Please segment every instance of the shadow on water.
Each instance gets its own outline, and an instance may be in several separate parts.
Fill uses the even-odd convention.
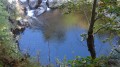
[[[86,23],[85,24],[84,19],[79,19],[79,23],[78,21],[72,21],[71,23],[67,23],[63,21],[60,13],[59,10],[53,10],[55,11],[47,12],[38,17],[39,21],[41,21],[43,24],[41,28],[41,24],[40,26],[39,22],[36,22],[32,21],[32,26],[28,28],[26,28],[24,32],[21,35],[21,37],[19,41],[21,51],[24,53],[26,51],[33,57],[37,57],[38,52],[41,52],[39,53],[40,59],[40,63],[44,65],[47,64],[51,63],[55,64],[57,57],[61,62],[65,56],[67,60],[70,60],[75,59],[76,56],[80,56],[85,57],[90,55],[86,46],[86,41],[81,41],[82,39],[80,35],[80,34],[87,33],[88,23]],[[97,34],[96,36],[95,34],[95,41],[97,56],[102,55],[108,55],[110,51],[111,45],[110,47],[109,43],[103,43]],[[68,18],[66,19],[70,20],[70,18]],[[84,21],[84,25],[83,23]],[[75,23],[72,23],[73,22]]]

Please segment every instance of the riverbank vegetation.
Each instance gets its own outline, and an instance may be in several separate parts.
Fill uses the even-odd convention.
[[[97,0],[94,0],[94,4],[90,2],[84,1],[80,0],[82,1],[76,2],[71,1],[64,4],[59,7],[62,11],[65,16],[67,15],[71,18],[69,15],[71,14],[71,15],[75,14],[75,13],[79,15],[83,15],[83,18],[86,18],[88,23],[90,26],[88,30],[88,35],[87,33],[81,37],[88,37],[88,39],[86,39],[88,43],[88,50],[90,51],[91,55],[91,56],[84,58],[79,56],[74,60],[66,61],[66,60],[62,62],[58,62],[58,66],[61,67],[70,67],[68,66],[75,67],[109,67],[113,66],[118,67],[120,66],[119,61],[120,63],[120,38],[120,13],[120,3],[116,0],[99,0],[101,1],[97,3]],[[33,61],[29,55],[30,54],[21,54],[21,52],[19,50],[18,42],[17,42],[15,37],[14,39],[14,35],[12,31],[10,30],[16,28],[17,26],[16,24],[18,23],[16,19],[16,13],[12,14],[11,13],[12,10],[8,10],[9,5],[5,5],[8,3],[4,0],[0,0],[0,67],[40,67],[40,63],[34,60]],[[94,35],[99,34],[104,34],[102,33],[108,34],[108,37],[104,39],[103,38],[103,42],[107,42],[109,41],[113,51],[110,52],[112,53],[108,56],[104,56],[96,57],[95,50],[94,39]],[[118,43],[114,44],[113,45],[112,41],[115,37],[118,38],[116,42]],[[10,22],[11,18],[13,22],[13,18],[14,20],[13,24]],[[52,65],[47,65],[47,67],[52,67]],[[17,10],[13,10],[14,12]],[[93,7],[91,6],[93,5]]]
[[[19,52],[17,43],[16,43],[14,38],[13,37],[14,34],[12,33],[11,28],[12,28],[11,25],[10,21],[8,20],[11,14],[11,12],[10,14],[7,10],[7,6],[6,8],[7,5],[4,4],[8,3],[4,0],[0,0],[0,67],[29,67],[27,66],[31,67],[35,67],[39,64],[31,62],[27,56],[25,55],[26,56],[23,55]]]
[[[82,13],[88,21],[89,25],[90,25],[88,30],[88,34],[86,33],[87,34],[82,37],[87,37],[85,36],[89,37],[87,39],[88,50],[90,51],[92,59],[94,60],[96,57],[95,47],[94,40],[95,34],[110,34],[104,39],[103,40],[104,43],[109,42],[110,42],[111,47],[112,45],[113,52],[114,50],[117,51],[117,55],[119,55],[119,47],[119,43],[115,44],[112,43],[112,40],[115,38],[116,34],[118,39],[120,37],[118,32],[120,32],[119,27],[120,27],[119,22],[120,24],[120,16],[119,14],[120,8],[119,6],[120,2],[116,0],[101,0],[97,2],[97,0],[94,0],[93,4],[94,2],[93,7],[91,2],[84,1],[76,2],[78,3],[72,2],[72,1],[62,5],[60,8],[61,9],[63,9],[65,15],[68,14],[70,14],[76,12],[76,11],[80,13],[81,11]],[[78,65],[82,62],[78,61],[73,63],[76,65],[77,63]],[[87,66],[90,67],[95,67],[94,65],[96,64],[93,64],[93,66]],[[116,45],[118,48],[114,48]],[[110,66],[105,66],[105,67],[109,67]],[[107,65],[107,63],[103,63],[105,64]],[[86,6],[87,6],[88,6],[87,9]],[[84,9],[82,8],[86,8],[86,9]],[[119,39],[116,40],[119,41]],[[119,67],[119,62],[118,65]],[[107,59],[106,61],[108,61]],[[83,4],[80,4],[81,3]],[[84,10],[81,10],[82,9]],[[113,62],[114,64],[114,61]]]

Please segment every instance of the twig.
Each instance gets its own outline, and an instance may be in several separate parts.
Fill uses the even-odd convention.
[[[118,51],[116,52],[120,53],[120,51],[116,49],[113,50]]]
[[[105,28],[107,26],[102,26],[104,27],[99,28],[94,34],[98,33],[101,29]]]

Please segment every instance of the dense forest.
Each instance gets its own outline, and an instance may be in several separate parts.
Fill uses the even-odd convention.
[[[120,0],[0,0],[0,67],[120,67]]]

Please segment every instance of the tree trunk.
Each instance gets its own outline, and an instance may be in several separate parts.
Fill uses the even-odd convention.
[[[88,33],[87,43],[88,49],[90,52],[92,59],[95,59],[96,58],[96,54],[95,50],[94,41],[93,31],[93,27],[95,22],[95,18],[96,12],[95,13],[97,0],[94,0],[92,11],[92,15],[89,28]]]

